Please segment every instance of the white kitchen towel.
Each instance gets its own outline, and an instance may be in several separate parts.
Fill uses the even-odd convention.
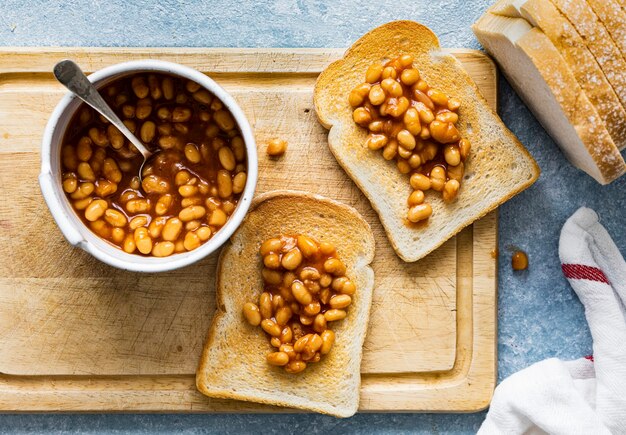
[[[626,284],[626,263],[610,236],[599,222],[597,214],[593,210],[583,207],[567,220],[561,232],[559,252],[563,272],[584,306],[587,320],[593,340],[593,356],[565,362],[554,358],[539,362],[507,378],[496,388],[488,414],[478,433],[483,434],[626,434]]]

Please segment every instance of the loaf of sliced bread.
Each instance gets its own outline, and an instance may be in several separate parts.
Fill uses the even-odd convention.
[[[605,125],[612,139],[620,149],[626,147],[626,112],[615,92],[595,59],[576,30],[549,0],[502,0],[494,5],[494,11],[504,13],[508,16],[525,18],[532,26],[540,28],[561,54],[577,80],[582,89],[596,109],[600,118]]]
[[[363,192],[377,212],[391,244],[400,258],[409,262],[416,261],[428,254],[468,225],[532,184],[539,177],[539,168],[526,150],[506,127],[480,94],[476,86],[455,57],[441,51],[437,37],[426,27],[411,21],[395,21],[374,29],[361,38],[347,51],[342,59],[333,63],[318,77],[314,92],[314,105],[321,124],[330,129],[328,138],[330,150],[343,168]],[[408,175],[401,174],[392,161],[388,161],[366,146],[367,130],[354,123],[348,99],[349,92],[363,81],[368,66],[408,53],[414,57],[414,65],[430,85],[461,101],[458,126],[461,136],[470,140],[472,148],[458,197],[453,203],[444,203],[439,192],[427,192],[426,200],[432,207],[432,217],[418,225],[407,223],[407,199],[411,192]]]
[[[488,52],[497,59],[501,67],[511,84],[559,145],[569,160],[602,184],[608,183],[626,172],[624,161],[596,109],[582,90],[564,58],[547,36],[539,28],[535,28],[523,18],[511,18],[486,12],[472,27],[478,39]]]
[[[216,273],[217,308],[196,375],[197,388],[208,397],[242,400],[303,409],[344,417],[352,416],[358,409],[360,389],[360,368],[363,344],[366,335],[375,277],[370,265],[374,257],[375,242],[369,225],[353,208],[323,197],[301,192],[277,191],[260,195],[255,199],[245,220],[221,252]],[[356,283],[357,289],[345,319],[332,325],[337,338],[330,352],[318,363],[309,365],[305,371],[297,374],[289,374],[281,367],[270,366],[266,361],[266,355],[273,350],[261,328],[249,325],[241,314],[245,302],[256,301],[263,291],[262,264],[259,248],[262,242],[278,235],[305,234],[319,241],[326,241],[335,245],[339,256],[347,267],[347,276]]]

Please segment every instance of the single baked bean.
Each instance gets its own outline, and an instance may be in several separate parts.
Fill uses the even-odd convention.
[[[345,308],[350,305],[352,301],[350,296],[346,294],[342,294],[340,295],[336,295],[330,298],[329,305],[334,309],[341,309]]]
[[[149,201],[145,199],[134,199],[127,202],[125,207],[128,212],[132,214],[144,213],[148,213],[151,207]]]
[[[89,226],[92,231],[98,235],[103,238],[110,238],[112,233],[111,227],[107,225],[106,221],[100,220],[95,221],[91,222],[90,221]]]
[[[148,220],[146,216],[140,215],[141,216],[136,216],[131,219],[128,225],[129,229],[134,230],[140,227],[146,226],[148,222]]]
[[[449,166],[447,172],[448,177],[457,181],[458,181],[460,184],[463,177],[464,171],[464,163],[462,162],[458,164],[460,165],[454,166]]]
[[[260,253],[263,257],[271,252],[279,252],[282,247],[283,243],[280,239],[276,238],[272,238],[265,241],[261,244],[260,251]]]
[[[281,139],[273,139],[268,142],[267,148],[267,154],[274,157],[282,156],[286,152],[287,148],[287,142]]]
[[[349,104],[354,107],[361,105],[368,94],[371,86],[367,83],[362,83],[352,90],[349,95]]]
[[[151,253],[153,245],[152,240],[149,235],[147,228],[143,227],[139,227],[134,230],[134,241],[137,248],[142,254],[147,254]]]
[[[422,174],[418,173],[411,174],[410,183],[412,188],[416,190],[420,190],[425,191],[430,189],[431,185],[430,178]]]
[[[86,182],[78,185],[78,186],[74,192],[70,194],[70,198],[78,200],[87,198],[94,192],[95,186],[92,182]]]
[[[292,361],[288,363],[285,367],[285,370],[289,373],[294,374],[299,373],[305,370],[306,368],[306,362],[302,361],[299,361],[295,360],[297,361]]]
[[[122,247],[123,251],[127,253],[132,253],[136,250],[136,246],[135,242],[134,237],[132,234],[128,234],[125,238]]]
[[[444,201],[450,201],[454,199],[457,195],[460,187],[460,185],[458,181],[454,179],[450,179],[444,184],[443,191],[443,197]]]
[[[157,242],[154,246],[152,250],[152,255],[156,257],[166,257],[172,255],[174,252],[175,246],[173,242],[167,241],[160,241],[162,242]]]
[[[313,326],[313,328],[316,332],[321,333],[327,329],[327,322],[324,316],[324,314],[317,314],[314,319]]]
[[[232,188],[232,181],[230,173],[226,170],[219,170],[217,174],[217,185],[218,193],[221,198],[227,198],[231,196],[233,191]]]
[[[160,216],[162,217],[153,218],[148,227],[148,229],[150,236],[154,239],[158,239],[161,235],[164,226],[167,221],[166,217]]]
[[[381,86],[377,84],[371,87],[368,98],[372,105],[377,106],[378,106],[384,103],[386,98],[385,92]]]
[[[425,196],[423,191],[421,190],[414,190],[410,195],[407,202],[410,207],[416,205],[421,204],[424,202]]]
[[[153,107],[152,106],[152,102],[150,98],[146,98],[138,100],[135,112],[136,119],[143,120],[147,118],[151,115]]]
[[[413,206],[409,209],[408,213],[408,217],[409,221],[414,222],[418,222],[427,219],[431,216],[432,212],[432,207],[428,204],[421,204]]]
[[[328,287],[331,285],[332,281],[333,280],[331,275],[326,273],[325,273],[323,274],[322,274],[319,280],[320,286],[323,287]]]
[[[433,190],[440,191],[443,189],[444,184],[446,180],[446,173],[445,169],[441,166],[436,166],[432,168],[430,173],[431,187]]]
[[[383,80],[389,78],[394,79],[394,81],[397,77],[397,72],[395,68],[391,66],[385,66],[382,73],[381,77]]]
[[[232,150],[226,146],[222,146],[218,151],[218,155],[220,163],[225,170],[232,171],[235,169],[236,163],[234,154]]]
[[[178,189],[179,194],[184,198],[186,198],[194,196],[198,194],[198,186],[186,184],[181,186]]]
[[[376,150],[382,148],[387,144],[388,140],[387,136],[382,134],[370,134],[366,142],[367,147],[372,150]]]
[[[144,98],[148,96],[149,92],[149,88],[146,84],[145,80],[143,76],[137,76],[132,78],[131,84],[133,91],[138,98]]]
[[[320,348],[320,352],[323,356],[329,353],[335,340],[335,333],[331,330],[327,329],[322,332],[320,336],[322,341],[322,345]]]
[[[236,194],[242,193],[244,189],[246,184],[247,178],[247,176],[245,172],[238,172],[233,179],[233,193]]]
[[[458,116],[456,113],[448,111],[445,111],[438,113],[435,118],[437,120],[442,122],[455,123],[458,121]]]
[[[111,158],[106,158],[103,163],[103,167],[102,169],[105,176],[108,180],[114,183],[119,183],[122,178],[122,174],[115,160]]]
[[[76,190],[78,186],[78,181],[75,173],[66,173],[63,177],[63,181],[62,183],[63,189],[66,193],[70,194],[76,191]]]
[[[312,296],[306,288],[303,283],[298,281],[294,281],[291,287],[292,292],[294,297],[300,304],[305,305],[312,303]]]
[[[305,315],[313,317],[320,313],[321,309],[321,305],[318,301],[314,301],[304,306],[303,310]]]
[[[127,219],[124,214],[114,209],[109,208],[103,213],[105,214],[104,219],[111,225],[115,227],[125,227],[127,223]]]
[[[329,273],[337,276],[341,276],[345,275],[346,271],[346,267],[342,261],[336,258],[331,258],[326,260],[323,267],[325,271]]]
[[[121,228],[117,227],[113,227],[111,231],[111,237],[114,243],[119,244],[123,242],[126,235],[125,231]]]
[[[408,130],[402,129],[397,135],[397,139],[398,141],[401,146],[408,150],[412,150],[415,148],[416,144],[415,138]]]
[[[437,120],[435,120],[430,123],[429,128],[430,133],[433,139],[443,144],[446,144],[458,141],[460,138],[460,134],[457,128],[451,123],[442,122]]]
[[[109,140],[105,132],[95,127],[89,129],[88,133],[89,137],[94,144],[100,147],[105,147],[109,144]]]
[[[469,154],[471,146],[470,142],[468,139],[462,138],[464,139],[461,139],[458,146],[460,152],[460,156],[463,161],[466,160]]]
[[[154,75],[152,74],[148,76],[148,86],[150,90],[150,96],[155,100],[157,100],[161,98],[163,94],[159,83],[159,79]]]
[[[228,131],[232,130],[235,126],[235,122],[231,115],[228,111],[224,110],[219,110],[214,113],[214,119],[219,128],[224,131]]]
[[[401,85],[395,79],[391,78],[386,78],[381,82],[381,86],[385,93],[393,97],[398,97],[402,96],[403,91]]]
[[[367,69],[366,76],[366,82],[370,83],[371,84],[375,83],[379,81],[381,77],[383,69],[383,65],[379,64],[373,64]]]
[[[160,197],[157,202],[155,206],[155,213],[160,216],[166,214],[169,209],[171,206],[173,202],[173,196],[169,194],[165,194]]]
[[[442,92],[436,89],[429,89],[427,92],[427,96],[436,104],[440,106],[447,106],[448,102],[448,97]]]
[[[324,313],[325,318],[327,322],[336,321],[344,319],[347,315],[347,314],[344,310],[338,309],[330,309]]]
[[[213,210],[210,216],[209,221],[209,225],[220,227],[224,225],[226,222],[227,218],[226,214],[223,210],[219,209],[215,209],[217,210]]]
[[[459,164],[461,160],[461,156],[458,145],[447,145],[444,149],[444,155],[446,163],[451,166],[455,166]]]
[[[288,270],[295,270],[301,263],[303,258],[302,253],[298,248],[293,248],[284,254],[282,258],[281,263],[284,268]]]
[[[276,323],[281,326],[285,326],[289,320],[290,320],[292,315],[292,311],[290,307],[282,307],[277,310],[275,315]]]
[[[284,366],[288,364],[289,362],[289,357],[287,353],[278,351],[280,352],[273,352],[267,355],[267,362],[272,365],[277,366]]]
[[[403,70],[400,76],[400,79],[404,85],[410,86],[418,82],[420,78],[419,70],[411,68]]]
[[[85,210],[85,217],[87,220],[92,222],[97,220],[103,216],[108,207],[108,204],[106,200],[98,199],[100,200],[95,200],[88,205]]]
[[[79,177],[83,180],[89,181],[91,182],[95,181],[95,176],[94,172],[92,168],[88,162],[82,162],[78,164],[77,171]]]
[[[270,335],[274,337],[280,337],[281,333],[281,329],[280,326],[270,319],[265,319],[261,321],[261,326],[264,331]]]
[[[353,118],[354,122],[364,127],[368,125],[372,120],[372,117],[369,111],[362,107],[359,107],[353,111]]]
[[[280,266],[280,259],[279,255],[271,253],[263,257],[264,266],[270,269],[278,269]]]
[[[328,256],[334,254],[336,249],[334,245],[328,242],[321,242],[320,245],[320,249],[321,253]]]
[[[273,312],[270,293],[264,291],[261,295],[259,302],[260,312],[263,319],[269,319],[273,316]]]
[[[248,302],[243,305],[243,312],[244,316],[250,325],[254,326],[258,326],[261,322],[261,315],[258,305]]]
[[[291,343],[293,340],[293,333],[292,329],[288,326],[285,326],[281,332],[281,334],[280,339],[281,343]]]
[[[188,231],[185,236],[184,241],[184,246],[187,251],[190,251],[195,249],[200,246],[201,242],[198,236],[192,231]]]
[[[181,210],[178,216],[181,221],[186,222],[204,217],[206,213],[206,209],[202,206],[191,206],[185,208]]]
[[[314,267],[307,266],[307,267],[302,268],[299,275],[301,280],[310,280],[315,281],[319,280],[321,276],[318,270]]]
[[[88,162],[93,154],[93,151],[91,146],[92,142],[88,137],[82,137],[78,142],[76,149],[76,155],[78,159],[84,162]]]

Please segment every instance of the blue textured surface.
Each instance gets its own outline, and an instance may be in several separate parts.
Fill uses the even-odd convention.
[[[280,0],[269,2],[245,0],[191,1],[161,0],[157,2],[121,0],[66,1],[0,0],[0,45],[134,46],[281,47],[345,47],[374,26],[396,19],[414,19],[431,27],[439,36],[443,46],[480,48],[469,27],[490,4],[492,0],[397,0],[390,2],[363,0]],[[582,205],[594,208],[622,251],[626,251],[626,177],[604,188],[568,164],[556,146],[503,79],[500,86],[500,113],[505,122],[528,148],[542,169],[542,176],[535,185],[500,208],[499,331],[499,379],[503,378],[532,363],[551,356],[572,359],[591,353],[591,340],[580,303],[561,274],[557,251],[559,231],[566,218]],[[480,413],[467,415],[408,414],[366,414],[343,420],[310,415],[0,415],[0,433],[40,432],[114,432],[161,433],[174,432],[197,433],[319,432],[474,433],[485,415]],[[515,245],[529,253],[531,267],[527,272],[513,273],[510,266],[510,251]]]

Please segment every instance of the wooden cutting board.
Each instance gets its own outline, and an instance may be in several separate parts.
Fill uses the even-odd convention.
[[[396,257],[371,206],[334,160],[326,144],[327,131],[318,124],[312,104],[312,89],[318,74],[344,51],[336,49],[236,49],[4,48],[0,52],[0,242],[0,411],[253,411],[278,409],[244,402],[208,399],[196,391],[194,371],[214,310],[214,272],[217,254],[182,270],[159,274],[137,274],[110,268],[65,241],[46,208],[38,186],[40,140],[47,118],[65,91],[50,74],[56,61],[72,57],[88,72],[125,60],[153,58],[178,62],[207,73],[234,95],[250,120],[260,147],[258,193],[281,188],[306,190],[340,200],[356,208],[370,223],[376,236],[376,288],[362,367],[361,411],[476,411],[488,406],[496,379],[496,273],[497,213],[487,215],[418,263],[404,263]],[[458,57],[495,109],[497,74],[493,63],[479,51],[456,49],[451,52]],[[266,141],[275,136],[289,140],[289,149],[283,160],[268,160],[264,151]]]

